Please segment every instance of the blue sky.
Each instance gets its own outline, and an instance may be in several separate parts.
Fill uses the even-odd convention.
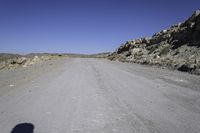
[[[146,36],[150,36],[156,32],[169,27],[173,24],[184,21],[187,18],[196,10],[200,8],[200,0],[124,0],[0,0],[0,52],[15,53],[47,52],[58,53],[68,52],[69,53],[83,53],[88,54],[109,51],[113,51],[122,43],[128,40]]]

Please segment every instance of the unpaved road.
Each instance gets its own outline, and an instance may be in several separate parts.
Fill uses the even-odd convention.
[[[32,123],[34,126],[34,133],[200,133],[200,77],[183,73],[133,64],[113,62],[101,59],[92,59],[68,58],[55,61],[50,61],[27,68],[21,68],[14,70],[6,70],[0,71],[0,133],[10,133],[14,126],[21,123]]]

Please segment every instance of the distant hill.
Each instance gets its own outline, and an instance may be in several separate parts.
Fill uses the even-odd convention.
[[[142,38],[128,41],[117,49],[117,50],[108,56],[109,60],[117,60],[125,62],[131,62],[150,65],[162,66],[166,67],[196,74],[200,74],[200,10],[198,10],[193,13],[194,14],[182,23],[177,24],[170,27],[169,29],[163,30],[155,34],[151,37],[147,38]]]
[[[110,56],[110,52],[103,52],[105,53],[100,53],[88,55],[91,57],[98,58],[106,58],[109,54]]]

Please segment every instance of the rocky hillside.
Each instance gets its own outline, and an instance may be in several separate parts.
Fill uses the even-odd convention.
[[[163,30],[153,35],[152,37],[133,40],[128,41],[117,49],[117,50],[107,57],[111,60],[115,60],[127,62],[131,62],[151,65],[162,66],[166,67],[196,74],[200,74],[200,10],[198,10],[193,13],[193,15],[184,22],[171,26],[169,29]]]

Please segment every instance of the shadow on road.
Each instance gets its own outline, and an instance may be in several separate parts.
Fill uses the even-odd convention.
[[[11,133],[34,133],[34,125],[30,123],[21,123],[17,125],[12,129]]]

